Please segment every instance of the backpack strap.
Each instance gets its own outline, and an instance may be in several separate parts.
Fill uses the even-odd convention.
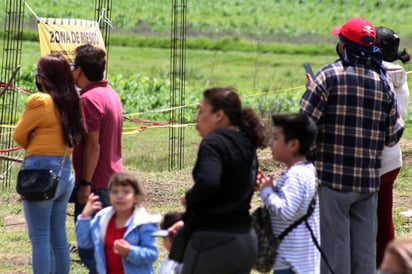
[[[277,238],[281,241],[286,237],[288,233],[294,229],[301,223],[311,216],[314,210],[316,204],[317,188],[310,203],[306,214],[298,219],[283,231]]]

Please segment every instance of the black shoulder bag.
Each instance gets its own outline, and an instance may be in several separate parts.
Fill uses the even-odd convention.
[[[57,177],[52,170],[46,169],[21,169],[18,173],[16,186],[16,190],[21,196],[22,200],[33,201],[40,201],[52,199],[54,197],[57,187],[62,172],[64,161],[67,151],[67,147],[66,145],[63,157],[61,158],[60,165],[60,169]]]

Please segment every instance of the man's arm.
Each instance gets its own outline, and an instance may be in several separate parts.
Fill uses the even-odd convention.
[[[83,159],[83,176],[82,180],[84,180],[88,182],[92,181],[93,176],[99,159],[100,154],[99,131],[92,131],[85,134],[84,140]],[[78,199],[79,203],[83,204],[86,202],[89,195],[91,191],[91,186],[80,185],[80,187],[78,195]]]

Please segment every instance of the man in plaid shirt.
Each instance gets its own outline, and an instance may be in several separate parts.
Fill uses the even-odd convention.
[[[320,203],[321,244],[334,273],[371,274],[376,272],[375,250],[377,223],[376,212],[379,183],[379,170],[381,163],[381,155],[384,145],[392,146],[398,142],[403,132],[403,122],[397,111],[395,94],[382,66],[382,54],[378,48],[374,46],[376,35],[375,27],[365,18],[351,18],[341,26],[333,29],[332,34],[340,36],[337,49],[340,59],[329,65],[323,66],[309,85],[301,100],[301,112],[311,116],[317,123],[319,130],[314,162],[318,172],[321,186],[319,191]],[[329,273],[324,261],[321,267],[321,273]]]

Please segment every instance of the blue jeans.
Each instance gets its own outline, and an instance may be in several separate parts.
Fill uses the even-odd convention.
[[[82,262],[89,270],[89,274],[97,274],[97,271],[95,263],[94,253],[94,249],[86,249],[78,248],[79,256]],[[106,189],[92,189],[92,192],[100,197],[100,201],[102,202],[102,207],[106,207],[110,205],[108,194],[108,189],[104,188]],[[77,202],[75,202],[74,214],[74,218],[75,222],[77,221],[77,217],[82,213],[84,206],[84,204],[80,204]],[[77,193],[75,189],[74,193],[75,197],[77,197]]]
[[[23,201],[23,207],[28,229],[29,236],[32,246],[32,257],[33,273],[69,273],[70,269],[70,257],[69,248],[66,231],[66,214],[68,201],[74,185],[74,177],[72,171],[72,163],[70,157],[65,157],[62,172],[54,198],[46,201],[38,201],[34,202],[28,201]],[[22,166],[28,169],[51,169],[57,175],[60,169],[60,161],[64,156],[33,155],[26,158]]]

